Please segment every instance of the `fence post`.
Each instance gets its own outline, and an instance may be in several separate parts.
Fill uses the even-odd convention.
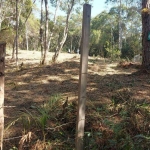
[[[90,28],[91,10],[91,5],[87,4],[84,4],[83,9],[83,13],[82,30],[82,36],[81,49],[80,66],[79,84],[79,88],[78,105],[77,116],[76,133],[76,150],[83,150],[84,134],[85,118],[85,114],[86,96],[86,92],[87,78],[88,60],[89,50],[89,46]]]
[[[4,77],[5,73],[4,75],[5,65],[5,59],[6,43],[4,42],[0,42],[0,150],[3,150],[3,136],[4,132],[3,134],[4,130]]]

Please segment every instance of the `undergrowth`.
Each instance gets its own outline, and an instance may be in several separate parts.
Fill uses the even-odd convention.
[[[88,150],[121,150],[149,150],[150,146],[150,107],[149,103],[145,100],[146,101],[141,101],[134,99],[132,99],[132,92],[128,89],[124,89],[117,92],[112,95],[112,101],[111,103],[106,105],[96,106],[96,111],[100,112],[99,113],[98,117],[94,117],[100,120],[91,121],[87,124],[94,124],[92,128],[88,127],[86,132],[85,133],[85,145],[86,143],[85,149]]]
[[[111,97],[111,103],[105,104],[100,103],[95,105],[90,100],[87,102],[86,119],[84,145],[84,150],[149,150],[150,146],[150,108],[149,103],[145,100],[140,101],[132,98],[132,93],[129,89],[125,88],[114,93]],[[26,149],[35,150],[52,150],[50,149],[59,150],[73,150],[75,147],[75,128],[76,116],[77,104],[74,102],[68,102],[68,98],[62,99],[61,95],[54,95],[48,100],[44,102],[40,105],[32,105],[30,111],[25,109],[24,113],[23,113],[15,120],[22,125],[22,137],[19,142],[19,144],[14,146],[11,150],[17,150],[18,148],[26,150]],[[8,127],[11,128],[11,125]]]

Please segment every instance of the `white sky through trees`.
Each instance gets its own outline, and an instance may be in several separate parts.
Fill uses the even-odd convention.
[[[94,17],[100,13],[105,10],[109,10],[107,9],[111,7],[107,7],[109,6],[106,4],[105,3],[106,0],[93,0],[91,3],[92,7],[91,12],[91,16]],[[38,1],[36,1],[36,4],[39,9],[40,9],[40,2]],[[64,15],[62,14],[66,15],[66,14],[60,11],[59,10],[58,15]],[[36,16],[39,17],[40,16],[39,12],[35,12]],[[55,11],[55,8],[54,9]]]
[[[105,10],[109,10],[107,9],[111,7],[107,7],[109,6],[106,4],[105,3],[106,0],[93,0],[92,5],[92,7],[91,16],[94,17],[100,13]]]

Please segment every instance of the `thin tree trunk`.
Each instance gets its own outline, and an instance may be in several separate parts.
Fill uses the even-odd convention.
[[[48,63],[46,62],[47,60],[48,46],[48,2],[49,1],[45,0],[45,6],[46,16],[45,27],[45,31],[44,44],[44,54],[42,62],[42,64]]]
[[[70,48],[70,53],[72,53],[72,46],[73,48],[72,40],[73,42],[73,37],[71,35],[71,39],[70,43],[71,41]]]
[[[2,0],[0,0],[0,15],[2,15]],[[0,32],[1,30],[1,26],[2,20],[2,16],[0,16]]]
[[[150,71],[150,40],[148,40],[148,38],[150,35],[150,14],[147,12],[142,12],[142,50],[143,48],[142,53],[142,69],[149,71]],[[150,0],[142,0],[142,9],[146,8],[149,9],[150,9]]]
[[[19,27],[18,22],[19,17],[18,14],[18,0],[16,0],[16,65],[18,68],[18,25]]]
[[[3,150],[3,142],[4,126],[4,75],[5,61],[5,57],[6,49],[5,51],[6,47],[6,43],[0,43],[0,61],[1,59],[0,64],[0,150]]]
[[[41,13],[40,26],[40,40],[41,54],[41,60],[43,60],[43,0],[41,0]]]
[[[48,43],[48,49],[49,49],[52,37],[53,37],[54,31],[55,26],[57,17],[57,11],[60,5],[60,0],[58,0],[57,3],[54,16],[53,21],[54,25],[53,23],[53,27],[51,31]]]
[[[15,50],[16,46],[16,35],[13,42],[13,44],[12,57],[11,59],[14,59],[15,57],[15,52],[16,48]]]
[[[28,31],[27,24],[25,24],[25,28],[26,40],[26,50],[28,51],[29,50],[28,43]]]
[[[20,12],[18,8],[19,0],[16,0],[16,67],[18,67],[18,39],[19,33],[18,35],[19,22],[22,10],[23,4],[21,8],[20,7]],[[24,5],[24,0],[22,2]]]
[[[122,26],[121,28],[122,22],[121,14],[122,8],[122,3],[121,5],[122,0],[119,0],[119,49],[121,52],[122,46]]]
[[[70,5],[70,3],[68,3],[68,10],[66,20],[66,27],[65,25],[63,36],[61,41],[57,47],[55,51],[55,53],[52,59],[53,62],[56,62],[58,58],[59,54],[62,49],[67,37],[68,31],[68,27],[69,21],[71,14],[71,12],[73,8],[74,4],[74,0],[72,0]]]

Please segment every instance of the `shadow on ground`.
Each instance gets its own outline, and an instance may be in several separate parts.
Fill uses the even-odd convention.
[[[19,116],[20,112],[24,109],[30,111],[30,107],[35,104],[37,105],[42,103],[47,100],[53,95],[58,94],[58,93],[62,95],[62,101],[64,101],[68,96],[69,102],[77,101],[78,97],[78,92],[79,88],[78,84],[79,72],[80,64],[79,66],[79,61],[71,59],[71,61],[66,61],[61,63],[44,66],[37,65],[30,65],[28,64],[19,70],[14,69],[14,62],[9,61],[6,68],[5,89],[5,106],[9,106],[5,108],[5,124],[7,125],[17,116]],[[117,73],[109,74],[108,70],[106,70],[109,64],[99,64],[95,65],[95,61],[89,63],[89,69],[87,89],[87,116],[86,125],[85,129],[89,131],[91,126],[93,127],[93,130],[97,130],[97,123],[101,122],[95,120],[94,115],[92,109],[96,110],[100,109],[108,109],[103,107],[108,104],[112,104],[113,98],[119,93],[121,94],[120,97],[123,96],[124,102],[127,101],[128,97],[127,95],[130,94],[130,98],[150,103],[150,90],[149,92],[150,84],[150,74],[135,74],[135,72],[139,70],[130,68],[130,70],[127,68],[112,67],[112,69],[117,70]],[[14,124],[9,130],[5,132],[5,139],[22,135],[22,129],[18,128],[19,124]],[[15,145],[14,138],[11,144],[11,140],[4,143],[4,146],[8,148],[6,144],[11,145]],[[128,91],[128,94],[123,95],[120,91],[124,91]],[[110,138],[112,131],[109,130]],[[90,120],[88,117],[93,115]],[[92,67],[98,67],[95,69]],[[109,112],[108,115],[111,116]]]

